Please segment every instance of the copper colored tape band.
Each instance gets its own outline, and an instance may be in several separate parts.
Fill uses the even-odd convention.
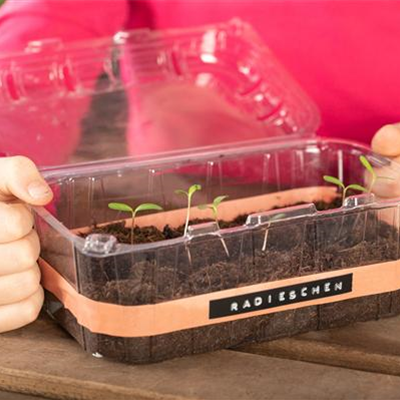
[[[361,267],[352,268],[271,282],[254,285],[155,304],[135,306],[124,306],[94,301],[85,297],[77,292],[73,287],[44,260],[40,260],[42,275],[42,284],[48,291],[54,294],[75,317],[82,326],[88,328],[91,332],[123,337],[143,337],[157,335],[219,323],[293,309],[339,301],[370,295],[400,290],[400,260]],[[331,297],[318,299],[235,315],[220,318],[210,319],[210,301],[242,295],[299,284],[325,279],[343,276],[347,274],[352,274],[352,289],[349,293],[339,294]]]

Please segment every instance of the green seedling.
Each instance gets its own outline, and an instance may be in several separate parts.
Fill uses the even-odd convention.
[[[162,207],[156,204],[150,203],[145,203],[138,206],[134,209],[130,206],[126,204],[122,203],[113,202],[108,204],[108,207],[113,210],[123,212],[130,213],[132,221],[131,226],[131,244],[133,244],[134,232],[135,220],[136,216],[139,212],[148,211],[162,211],[163,209]]]
[[[377,175],[374,169],[368,160],[364,155],[360,155],[359,159],[361,163],[370,174],[371,176],[371,181],[368,190],[369,193],[372,193],[372,190],[377,180],[394,180],[394,178],[381,176],[377,176]]]
[[[265,231],[264,239],[262,248],[262,252],[265,252],[267,247],[267,243],[269,230],[271,223],[277,220],[281,219],[285,217],[285,213],[279,213],[271,218],[268,223],[267,227]]]
[[[188,230],[190,218],[190,211],[191,207],[192,199],[193,196],[196,191],[200,191],[202,189],[201,185],[197,184],[193,184],[188,190],[189,191],[179,190],[175,190],[175,193],[179,195],[183,195],[187,197],[187,212],[185,225],[184,232],[184,236],[186,236]]]
[[[201,210],[205,210],[209,209],[212,211],[214,219],[216,223],[219,230],[220,230],[219,220],[218,215],[218,209],[219,205],[229,196],[224,195],[223,196],[219,196],[214,199],[212,203],[213,204],[204,204],[197,207]],[[222,237],[221,240],[225,251],[229,258],[229,252],[224,239]]]
[[[219,196],[214,199],[212,203],[213,204],[205,204],[201,205],[198,207],[200,210],[204,210],[209,209],[212,211],[214,219],[217,224],[218,228],[220,229],[219,225],[218,212],[218,208],[221,203],[227,198],[230,197],[225,195],[223,196]]]
[[[368,192],[368,190],[362,186],[358,184],[351,184],[347,186],[345,186],[343,182],[339,179],[331,176],[326,175],[322,177],[326,182],[331,183],[341,188],[342,190],[342,204],[343,206],[346,196],[348,190],[354,190],[364,192]]]

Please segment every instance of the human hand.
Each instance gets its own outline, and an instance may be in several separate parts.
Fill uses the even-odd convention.
[[[37,262],[40,249],[37,233],[33,229],[33,217],[28,205],[45,205],[52,200],[52,192],[39,173],[33,162],[26,158],[18,156],[0,159],[0,309],[0,332],[16,329],[32,322],[38,317],[43,301],[43,290],[40,285],[40,272]]]
[[[391,159],[395,162],[400,163],[400,123],[385,125],[377,131],[372,140],[371,145],[373,151],[381,155]],[[377,175],[387,177],[393,179],[384,179],[376,181],[373,190],[376,195],[383,198],[387,198],[400,197],[400,173],[392,170],[387,167],[383,167],[376,171]]]

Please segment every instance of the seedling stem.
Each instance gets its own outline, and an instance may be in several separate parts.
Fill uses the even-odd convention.
[[[188,231],[189,224],[190,218],[190,214],[192,198],[195,192],[201,190],[201,185],[197,184],[194,184],[189,188],[187,192],[183,190],[176,190],[175,193],[179,195],[185,195],[187,198],[187,210],[185,226],[184,231],[184,236],[186,236]]]
[[[132,222],[131,223],[131,245],[132,243],[133,245],[135,220],[137,213],[144,211],[148,211],[153,210],[158,211],[162,211],[163,209],[162,207],[156,204],[150,203],[145,203],[138,206],[134,209],[130,206],[126,204],[122,203],[113,202],[108,204],[108,207],[113,210],[117,211],[130,213]]]
[[[198,208],[202,210],[210,209],[212,211],[214,219],[216,223],[219,230],[220,230],[219,220],[218,215],[218,209],[219,205],[229,196],[224,195],[223,196],[219,196],[214,199],[212,204],[209,205],[205,204],[199,206]],[[229,251],[226,244],[224,239],[221,236],[221,242],[228,257],[230,256]]]

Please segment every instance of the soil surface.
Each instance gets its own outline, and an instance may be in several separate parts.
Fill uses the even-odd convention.
[[[125,305],[150,304],[270,281],[280,280],[300,276],[393,260],[397,258],[398,240],[397,230],[384,222],[377,219],[377,213],[349,212],[345,217],[325,217],[312,221],[305,220],[295,223],[291,221],[276,221],[267,233],[265,228],[258,228],[245,233],[225,235],[223,240],[219,240],[214,237],[202,237],[193,239],[189,245],[182,244],[161,247],[156,250],[122,254],[110,257],[100,258],[79,254],[81,291],[86,296],[94,300]],[[183,226],[173,229],[167,226],[161,231],[153,227],[135,228],[135,243],[163,240],[183,236]],[[107,233],[115,235],[121,243],[131,243],[131,230],[122,222],[94,228],[91,233]],[[242,225],[248,216],[243,215],[232,221],[220,221],[221,228]],[[317,204],[319,209],[335,208],[337,204]],[[205,222],[202,220],[196,220],[191,223]]]
[[[86,237],[90,234],[97,233],[114,235],[119,243],[130,244],[139,244],[156,242],[176,238],[183,236],[184,230],[184,224],[176,228],[166,225],[162,231],[153,226],[139,227],[134,227],[133,240],[132,239],[132,235],[131,228],[126,226],[125,220],[120,222],[101,226],[94,225],[92,229],[87,233],[81,234],[81,237]],[[220,228],[223,229],[236,227],[244,225],[247,219],[248,215],[240,215],[231,221],[218,221]],[[318,202],[314,203],[318,211],[339,208],[341,204],[341,199],[337,198],[333,203]],[[194,225],[214,221],[211,219],[194,219],[190,221],[190,225]],[[297,205],[301,205],[305,203],[298,203]]]

